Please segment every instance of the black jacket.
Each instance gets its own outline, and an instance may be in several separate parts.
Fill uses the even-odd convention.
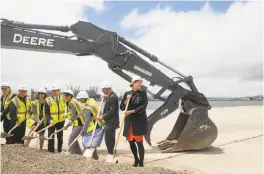
[[[135,91],[131,90],[126,92],[125,93],[122,100],[120,105],[120,109],[124,111],[126,106],[125,103],[127,96],[127,95],[131,94],[132,96],[129,103],[128,108],[128,110],[135,110],[135,113],[131,114],[130,115],[125,117],[125,121],[124,127],[123,136],[127,137],[128,136],[131,124],[133,125],[132,127],[133,135],[139,136],[140,135],[144,135],[147,131],[148,124],[147,123],[147,117],[146,110],[148,103],[147,93],[146,92],[141,90]]]
[[[103,113],[103,119],[105,122],[105,126],[110,128],[113,129],[118,129],[119,127],[119,107],[118,98],[116,94],[112,91],[108,96],[106,99],[104,108]]]

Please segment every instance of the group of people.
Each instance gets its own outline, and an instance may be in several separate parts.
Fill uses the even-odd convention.
[[[108,153],[107,163],[113,161],[114,148],[116,141],[116,130],[120,128],[119,109],[124,110],[124,124],[123,135],[129,143],[131,151],[134,157],[134,166],[144,167],[144,158],[145,152],[143,142],[143,137],[147,130],[147,118],[146,109],[148,102],[147,93],[141,89],[143,79],[137,76],[132,79],[130,84],[131,90],[125,92],[120,104],[117,96],[108,82],[104,82],[102,86],[102,95],[100,106],[92,97],[91,99],[86,91],[80,91],[75,98],[72,90],[66,90],[61,93],[60,88],[53,86],[51,90],[53,95],[47,96],[47,91],[43,88],[39,89],[37,95],[36,100],[32,101],[28,95],[26,86],[21,85],[18,90],[18,94],[13,93],[8,83],[4,81],[1,85],[2,94],[1,95],[1,121],[3,121],[4,132],[8,133],[14,126],[18,126],[12,132],[13,136],[6,138],[6,144],[25,144],[30,142],[22,140],[28,127],[30,136],[34,132],[39,132],[39,136],[44,136],[46,127],[48,131],[48,137],[52,137],[48,141],[48,151],[55,153],[54,142],[54,133],[56,130],[57,140],[57,151],[62,153],[63,137],[63,130],[67,130],[72,125],[72,130],[68,140],[69,151],[72,154],[76,154],[83,155],[80,145],[78,141],[72,142],[81,135],[84,149],[88,149],[93,152],[93,159],[99,159],[96,151],[104,138]],[[40,138],[40,149],[43,149],[44,140]],[[90,143],[93,131],[94,133],[92,144]]]

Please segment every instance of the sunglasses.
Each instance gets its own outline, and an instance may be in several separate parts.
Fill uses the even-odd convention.
[[[19,90],[19,92],[24,93],[28,92],[24,90]]]
[[[6,91],[8,89],[6,88],[1,88],[2,91]]]
[[[44,95],[46,93],[37,93],[42,95],[43,94]]]

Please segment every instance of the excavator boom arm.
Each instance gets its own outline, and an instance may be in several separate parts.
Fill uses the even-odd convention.
[[[15,49],[35,51],[48,52],[60,53],[69,54],[87,53],[92,52],[95,46],[94,43],[90,42],[89,43],[80,41],[76,39],[61,35],[52,34],[30,29],[29,28],[21,27],[21,24],[17,26],[9,21],[3,20],[1,23],[1,47],[8,49]]]
[[[161,87],[161,90],[155,94],[150,91],[145,87],[142,87],[155,98],[164,101],[164,104],[160,107],[148,117],[148,132],[145,136],[147,141],[151,146],[150,133],[155,123],[159,120],[166,117],[178,108],[179,100],[189,101],[207,109],[211,107],[210,106],[206,98],[196,89],[191,76],[186,76],[162,62],[158,58],[135,45],[122,37],[118,36],[117,33],[99,28],[99,27],[88,22],[80,21],[70,26],[56,26],[46,25],[26,24],[5,19],[2,19],[1,24],[1,48],[14,49],[48,52],[71,54],[79,56],[93,55],[107,62],[111,70],[126,80],[131,82],[131,77],[122,71],[124,70],[136,74],[142,77],[153,85],[157,85]],[[170,78],[138,55],[137,52],[149,58],[151,61],[159,63],[182,77],[178,77],[179,80],[175,81],[174,78]],[[37,30],[50,30],[64,32],[72,32],[73,36],[72,37],[40,31]],[[166,90],[170,90],[171,94],[166,98],[160,97]],[[180,86],[179,83],[186,83],[190,88],[189,90]],[[182,106],[188,109],[189,106],[182,104]]]

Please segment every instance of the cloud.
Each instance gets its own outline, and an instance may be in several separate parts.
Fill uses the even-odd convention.
[[[20,84],[25,84],[30,88],[39,88],[45,86],[50,88],[53,83],[65,89],[68,84],[75,86],[79,85],[83,88],[87,88],[91,85],[97,85],[107,78],[111,80],[120,81],[120,78],[110,71],[106,63],[95,56],[91,56],[79,57],[71,55],[26,51],[11,49],[1,49],[1,81],[8,81],[14,89],[17,89]],[[1,1],[1,9],[0,14],[1,18],[6,18],[12,20],[36,24],[59,25],[70,25],[80,20],[89,21],[89,16],[87,17],[84,12],[86,8],[93,8],[100,11],[104,10],[104,2],[96,0],[92,1],[80,0],[64,1],[42,0],[9,0],[7,1]],[[123,81],[124,85],[127,85],[125,81]],[[52,32],[56,34],[61,32]]]
[[[158,56],[160,59],[186,75],[192,75],[194,78],[194,82],[200,91],[208,96],[230,96],[253,95],[262,93],[262,82],[261,77],[263,63],[261,54],[262,48],[261,8],[258,2],[253,3],[236,3],[224,14],[213,12],[207,4],[201,11],[177,12],[171,7],[162,8],[158,6],[145,13],[141,13],[135,10],[125,16],[120,24],[124,29],[134,31],[135,37],[126,37],[126,39],[135,43],[142,48]],[[45,87],[51,87],[52,83],[64,88],[69,84],[80,86],[84,89],[92,85],[97,85],[106,80],[110,81],[113,85],[114,89],[118,94],[127,89],[128,83],[108,69],[107,63],[94,56],[89,56],[79,57],[71,55],[14,50],[1,49],[1,81],[7,81],[11,84],[13,88],[17,88],[21,83],[33,88]],[[29,23],[53,25],[69,25],[81,20],[89,21],[89,17],[85,13],[85,8],[92,8],[99,12],[103,12],[107,9],[102,1],[71,0],[60,1],[42,0],[25,0],[21,1],[17,0],[9,0],[7,1],[1,1],[1,9],[0,14],[1,18],[7,18],[11,20],[21,21]],[[172,73],[168,72],[162,67],[157,64],[153,64],[171,77]]]
[[[207,3],[201,10],[184,12],[175,10],[169,6],[163,8],[157,6],[144,13],[140,13],[138,9],[134,9],[126,15],[120,23],[120,26],[125,30],[129,30],[134,31],[135,35],[128,38],[127,39],[144,49],[156,55],[160,59],[184,74],[193,76],[195,84],[199,90],[207,96],[239,96],[261,94],[263,93],[263,66],[262,47],[263,49],[262,34],[263,30],[262,25],[263,24],[261,2],[250,2],[244,3],[238,2],[234,2],[225,13],[215,12]],[[171,77],[173,75],[164,68],[155,63],[153,64]]]

